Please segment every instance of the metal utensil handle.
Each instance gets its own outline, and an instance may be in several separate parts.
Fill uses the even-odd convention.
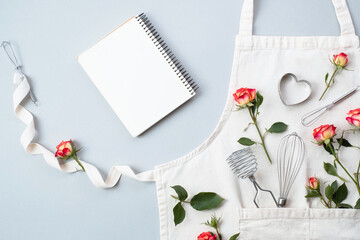
[[[256,191],[255,197],[254,197],[253,201],[256,207],[259,208],[259,206],[256,201],[257,197],[259,191],[256,184],[255,183],[254,181],[253,184]]]
[[[39,103],[37,99],[31,90],[29,91],[30,97],[30,98],[36,107],[37,106],[39,105]]]
[[[277,207],[279,207],[277,203],[277,201],[275,197],[272,192],[272,191],[265,189],[261,188],[259,184],[256,181],[255,177],[253,176],[252,176],[248,178],[250,179],[250,180],[253,184],[256,190],[256,193],[254,198],[253,201],[257,208],[259,208],[259,206],[256,201],[259,191],[259,190],[265,192],[269,193],[271,196],[273,200]]]
[[[38,107],[39,103],[36,97],[30,88],[29,92],[30,98],[36,107],[37,105]],[[20,66],[16,68],[19,73],[21,76],[21,81],[25,80],[23,79],[26,78],[24,73],[22,72],[21,67],[22,66]]]
[[[344,95],[340,97],[331,103],[335,104],[333,105],[337,104],[351,96],[358,90],[359,86],[357,86],[357,87],[344,94]]]

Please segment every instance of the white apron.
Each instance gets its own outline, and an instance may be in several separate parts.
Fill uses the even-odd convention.
[[[155,172],[159,205],[161,232],[161,240],[195,239],[200,232],[213,230],[201,223],[210,218],[212,211],[199,212],[184,204],[187,213],[184,223],[174,226],[172,209],[177,202],[169,195],[174,194],[173,185],[180,185],[189,191],[190,196],[202,191],[216,192],[226,199],[222,207],[216,210],[218,216],[222,216],[221,231],[225,240],[229,239],[232,234],[240,232],[240,239],[360,239],[360,210],[346,209],[325,209],[317,199],[309,201],[305,199],[306,191],[305,187],[307,178],[315,175],[323,181],[334,181],[335,177],[330,176],[323,170],[323,161],[332,161],[329,155],[320,147],[313,143],[312,131],[316,127],[326,123],[334,124],[340,129],[349,129],[345,117],[349,110],[360,107],[360,94],[354,96],[338,106],[313,126],[308,128],[302,126],[300,120],[301,116],[311,110],[332,101],[360,82],[360,59],[359,40],[355,33],[351,18],[345,0],[332,0],[341,29],[341,36],[299,37],[257,36],[252,35],[253,21],[253,0],[245,0],[241,14],[240,31],[236,39],[233,66],[227,102],[220,120],[213,134],[199,147],[182,158],[156,167]],[[264,195],[260,196],[260,209],[255,208],[253,201],[255,190],[249,179],[240,180],[235,178],[225,160],[232,152],[244,148],[236,141],[243,136],[258,139],[256,130],[251,127],[244,133],[243,130],[251,120],[247,111],[236,111],[235,102],[232,95],[239,87],[256,88],[264,97],[264,102],[260,109],[259,122],[262,129],[279,120],[290,125],[287,134],[296,131],[304,140],[306,147],[306,154],[303,166],[290,192],[286,208],[277,209],[271,199]],[[252,147],[258,161],[258,169],[255,175],[260,185],[273,191],[275,195],[279,196],[276,161],[276,151],[281,138],[285,134],[273,134],[266,137],[265,142],[274,162],[271,166],[261,147]],[[313,85],[313,93],[311,98],[303,104],[287,107],[282,104],[278,94],[278,82],[283,75],[290,72],[302,79],[308,80]],[[328,59],[331,54],[344,52],[350,56],[348,68],[355,71],[343,71],[338,75],[336,83],[328,92],[323,101],[319,102],[318,99],[325,87],[324,76],[326,72],[330,72],[334,69]],[[351,149],[342,154],[343,163],[349,168],[355,171],[360,155],[358,150]],[[349,181],[347,185],[351,195],[344,201],[354,206],[358,197],[356,189]],[[360,145],[359,140],[348,137],[351,143]]]
[[[222,216],[221,229],[224,239],[228,239],[233,234],[240,232],[240,239],[360,239],[360,210],[344,209],[326,209],[319,203],[318,199],[310,200],[305,199],[305,184],[308,177],[315,176],[324,181],[332,182],[336,179],[328,175],[323,168],[323,161],[333,161],[328,153],[312,142],[312,129],[322,124],[334,124],[340,129],[349,129],[344,117],[348,111],[360,107],[360,94],[354,96],[334,108],[311,128],[304,128],[300,122],[301,116],[311,110],[330,102],[360,82],[360,58],[359,39],[355,34],[354,27],[345,0],[332,0],[341,29],[341,36],[298,37],[256,36],[252,35],[253,21],[253,0],[245,0],[241,14],[240,31],[236,39],[233,66],[228,97],[224,111],[216,128],[210,137],[196,149],[183,157],[171,162],[158,166],[152,171],[136,174],[127,166],[113,166],[105,182],[95,167],[85,162],[81,161],[91,182],[97,187],[106,188],[113,187],[119,180],[122,174],[143,181],[156,181],[160,219],[161,240],[185,240],[195,239],[201,232],[213,230],[201,223],[211,218],[212,211],[197,211],[185,204],[186,216],[185,221],[175,227],[172,210],[177,202],[170,196],[175,194],[171,186],[180,185],[187,189],[190,196],[204,191],[215,192],[226,199],[220,208],[216,209],[217,216]],[[260,109],[259,124],[262,129],[267,128],[274,122],[281,121],[289,125],[288,133],[296,131],[304,140],[306,147],[306,153],[304,163],[289,194],[286,208],[280,209],[276,208],[272,200],[265,195],[260,195],[259,200],[260,209],[256,209],[252,201],[256,190],[248,179],[240,180],[235,178],[225,160],[233,152],[242,148],[236,141],[243,136],[258,139],[255,129],[251,127],[245,133],[243,130],[251,120],[246,111],[235,111],[235,104],[232,94],[240,87],[256,88],[264,97],[264,102]],[[14,80],[18,86],[14,93],[14,112],[27,126],[21,137],[21,143],[29,154],[42,154],[46,162],[51,166],[65,172],[75,172],[81,170],[76,162],[72,161],[61,163],[54,157],[54,153],[37,143],[32,142],[36,132],[32,114],[21,105],[22,100],[28,95],[30,88],[25,76],[16,73]],[[258,171],[254,174],[260,185],[273,191],[275,197],[279,195],[276,165],[276,151],[281,138],[284,134],[269,135],[264,139],[274,163],[270,165],[261,147],[252,147],[258,161]],[[283,105],[278,95],[277,84],[282,75],[289,72],[294,73],[298,78],[310,81],[313,87],[313,95],[308,101],[297,106],[287,107]],[[317,101],[325,86],[323,79],[326,72],[331,72],[333,68],[328,59],[331,55],[345,52],[349,57],[348,68],[354,71],[343,71],[337,76],[337,81],[321,102]],[[347,149],[341,153],[341,159],[348,169],[355,169],[360,158],[359,150]],[[358,197],[355,187],[348,181],[349,195],[345,202],[354,205]],[[360,142],[358,135],[346,137],[353,144],[359,146]]]

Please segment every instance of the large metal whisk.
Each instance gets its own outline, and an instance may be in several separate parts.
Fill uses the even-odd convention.
[[[249,178],[250,180],[253,184],[256,190],[256,193],[253,201],[257,208],[259,208],[259,206],[257,202],[256,201],[259,191],[263,191],[271,194],[271,196],[277,206],[277,202],[272,192],[269,190],[264,189],[260,187],[255,178],[254,175],[257,169],[257,162],[255,157],[250,148],[251,147],[248,147],[234,152],[227,158],[227,161],[229,165],[233,172],[237,177],[242,179]]]
[[[305,151],[305,146],[303,141],[301,137],[294,132],[290,134],[283,137],[279,145],[277,155],[277,166],[279,183],[280,195],[278,199],[278,207],[284,207],[290,190],[298,174],[300,169],[303,162]]]

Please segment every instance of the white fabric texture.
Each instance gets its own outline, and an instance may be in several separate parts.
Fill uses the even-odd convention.
[[[360,211],[352,209],[318,209],[312,208],[304,209],[289,208],[287,209],[261,209],[257,210],[251,209],[241,209],[239,222],[241,234],[241,239],[325,239],[359,239],[358,233],[360,226]]]
[[[252,32],[254,0],[245,0],[242,11],[239,34],[236,38],[233,65],[228,97],[225,109],[216,128],[210,137],[196,149],[183,157],[155,168],[155,172],[159,204],[161,240],[194,239],[200,232],[213,230],[201,223],[209,219],[213,211],[205,211],[199,212],[184,204],[186,215],[184,222],[175,227],[172,210],[177,202],[169,195],[174,194],[173,185],[180,185],[187,189],[190,197],[202,191],[216,192],[226,199],[220,208],[216,209],[217,216],[222,216],[221,230],[224,239],[228,239],[232,234],[240,232],[240,239],[360,239],[360,210],[342,209],[325,209],[317,199],[307,201],[305,187],[308,177],[317,176],[323,182],[330,183],[337,179],[324,172],[323,162],[333,162],[331,156],[315,143],[312,135],[313,129],[323,124],[334,124],[340,132],[350,127],[345,119],[347,111],[360,107],[360,94],[358,93],[335,107],[310,128],[301,125],[301,116],[312,110],[329,103],[360,83],[360,56],[359,39],[355,34],[354,28],[345,0],[332,0],[341,29],[341,36],[290,37],[284,36],[254,36]],[[267,194],[259,194],[259,205],[263,208],[257,209],[253,203],[255,191],[253,185],[248,179],[240,180],[235,177],[226,163],[226,159],[232,152],[244,148],[236,141],[241,137],[259,138],[252,125],[246,132],[243,131],[251,120],[247,111],[236,111],[235,104],[232,94],[240,87],[256,88],[265,98],[260,110],[259,123],[262,129],[269,128],[272,123],[282,121],[289,125],[287,133],[296,132],[303,138],[306,148],[305,160],[297,178],[289,194],[286,208],[278,209]],[[262,187],[272,190],[275,196],[279,195],[276,154],[280,139],[286,134],[268,134],[265,140],[268,149],[274,163],[270,164],[260,146],[251,147],[258,161],[258,169],[254,176]],[[278,82],[284,74],[289,72],[293,73],[300,79],[308,80],[312,84],[313,92],[309,100],[299,105],[292,106],[283,105],[278,95]],[[327,72],[331,74],[334,69],[328,58],[341,52],[348,54],[349,58],[348,68],[354,71],[343,71],[336,77],[337,81],[321,102],[317,101],[325,87],[324,77]],[[354,172],[360,157],[360,152],[356,149],[342,149],[340,156],[344,165]],[[354,206],[359,197],[352,182],[348,182],[349,195],[345,202]],[[360,146],[359,136],[348,133],[346,137],[352,144]],[[340,174],[346,178],[345,174],[339,169]]]
[[[25,150],[30,154],[42,154],[47,164],[52,167],[64,172],[69,173],[77,172],[82,170],[80,166],[74,160],[63,162],[57,159],[54,155],[54,153],[37,143],[31,143],[36,133],[33,115],[20,104],[26,98],[29,93],[30,89],[26,76],[15,72],[13,82],[18,86],[14,92],[13,97],[14,111],[16,116],[27,125],[21,136],[20,141]],[[87,176],[94,186],[101,188],[110,188],[116,185],[122,175],[123,175],[142,181],[154,181],[154,173],[152,170],[138,174],[136,174],[127,166],[113,166],[110,171],[105,181],[103,179],[97,168],[90,164],[80,160],[86,171]]]

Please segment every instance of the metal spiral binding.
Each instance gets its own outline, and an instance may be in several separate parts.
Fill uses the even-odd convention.
[[[179,78],[191,94],[193,96],[198,88],[198,86],[195,82],[180,63],[179,61],[166,44],[144,13],[143,13],[135,17],[144,29],[148,35],[150,39],[154,42],[155,46],[159,49],[164,58],[170,65]]]

